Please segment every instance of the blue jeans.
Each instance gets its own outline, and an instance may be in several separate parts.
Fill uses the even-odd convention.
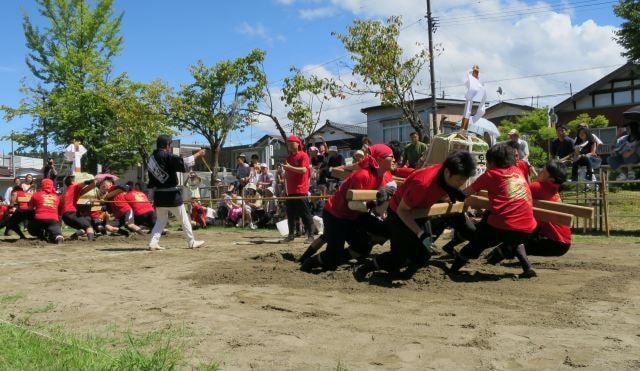
[[[619,168],[620,166],[633,164],[640,163],[640,156],[636,151],[634,154],[625,159],[622,155],[616,154],[610,156],[607,160],[608,164],[610,165],[611,169],[615,170]]]

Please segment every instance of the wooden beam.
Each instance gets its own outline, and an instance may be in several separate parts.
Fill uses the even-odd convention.
[[[417,219],[446,214],[459,213],[463,211],[464,207],[464,203],[460,202],[457,202],[453,204],[443,202],[434,204],[431,208],[427,209],[413,209],[411,213],[413,218]],[[356,211],[367,212],[366,205],[364,201],[349,201],[348,204],[349,209]]]
[[[589,207],[582,206],[550,201],[542,200],[534,200],[533,205],[538,208],[548,210],[569,214],[582,218],[592,218],[594,213],[593,208]],[[475,194],[478,196],[487,198],[489,193],[485,190],[482,190]]]
[[[541,209],[534,206],[533,211],[535,219],[539,221],[571,226],[573,215],[556,211]],[[472,195],[467,198],[465,202],[467,206],[478,209],[488,209],[490,204],[489,199],[481,196]]]
[[[573,215],[577,217],[586,218],[592,218],[594,213],[594,208],[576,205],[567,204],[559,202],[548,201],[542,200],[534,200],[533,203],[535,207],[542,209],[560,212],[569,214]]]
[[[353,190],[353,189],[347,191],[346,199],[349,201],[364,201],[375,200],[376,196],[377,190]]]

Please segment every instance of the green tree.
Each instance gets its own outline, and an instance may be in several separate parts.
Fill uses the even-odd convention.
[[[590,129],[596,128],[600,128],[609,126],[609,120],[603,115],[599,115],[592,117],[587,113],[582,113],[573,120],[568,122],[566,125],[570,132],[570,134],[575,135],[577,132],[578,126],[582,123],[586,123]]]
[[[242,128],[255,122],[255,116],[252,112],[256,110],[265,88],[266,81],[260,67],[265,57],[265,52],[256,48],[246,56],[231,60],[223,60],[210,67],[199,61],[189,69],[195,82],[183,86],[176,97],[171,100],[171,108],[170,113],[173,122],[182,129],[202,135],[208,142],[210,146],[210,154],[213,165],[212,170],[214,179],[217,171],[219,153],[230,131]]]
[[[120,84],[126,85],[126,80],[122,74],[112,80],[108,79],[112,72],[112,58],[120,53],[122,46],[122,38],[119,33],[123,15],[113,16],[113,0],[36,0],[41,14],[49,24],[42,30],[34,26],[26,13],[23,17],[23,27],[29,52],[25,60],[37,84],[31,87],[25,80],[22,89],[24,96],[18,108],[2,106],[7,120],[26,115],[34,118],[32,126],[22,133],[18,133],[13,137],[20,145],[38,148],[42,142],[37,136],[51,136],[55,144],[63,145],[79,138],[89,151],[87,158],[90,168],[112,156],[103,146],[105,133],[109,133],[114,114],[109,106],[109,94],[121,90]]]
[[[346,90],[353,94],[373,94],[381,99],[381,104],[401,108],[403,117],[422,138],[429,135],[417,111],[415,101],[415,88],[420,85],[418,76],[429,57],[427,50],[421,46],[419,51],[410,57],[404,57],[404,51],[398,41],[402,24],[402,18],[398,16],[392,16],[387,19],[386,23],[376,20],[355,20],[353,25],[349,27],[346,34],[335,32],[331,33],[342,42],[349,53],[354,63],[351,71],[362,78],[364,85],[360,86],[354,82],[345,86]]]
[[[281,98],[288,110],[287,117],[292,123],[292,132],[304,138],[316,130],[325,104],[331,99],[337,97],[345,98],[336,82],[332,79],[322,78],[312,75],[306,75],[295,66],[290,69],[293,75],[284,79],[283,94]]]
[[[527,140],[529,147],[529,162],[537,167],[541,167],[548,161],[549,157],[548,153],[550,140],[556,138],[556,132],[554,128],[548,126],[548,108],[539,108],[517,118],[515,122],[506,120],[502,121],[499,126],[501,134],[498,139],[499,141],[509,140],[508,132],[512,129],[517,129],[523,139]]]
[[[640,63],[640,0],[621,0],[614,8],[614,13],[619,17],[625,20],[621,25],[620,29],[615,32],[616,36],[616,40],[625,50],[621,54],[633,63]]]

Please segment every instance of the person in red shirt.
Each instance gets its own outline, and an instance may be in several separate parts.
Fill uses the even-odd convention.
[[[523,173],[516,165],[516,160],[511,146],[507,143],[500,143],[490,148],[487,153],[487,161],[488,167],[485,173],[476,179],[464,192],[468,194],[475,193],[481,190],[487,190],[490,203],[488,218],[482,220],[476,227],[476,232],[468,244],[464,246],[456,256],[450,270],[454,275],[471,259],[477,259],[485,249],[501,244],[499,248],[493,250],[505,257],[516,256],[520,262],[523,269],[522,278],[530,278],[536,275],[528,261],[523,243],[531,239],[533,231],[537,228],[537,223],[533,215],[533,203],[530,190]]]
[[[60,244],[64,243],[64,238],[61,231],[59,215],[60,201],[58,194],[56,192],[53,181],[47,178],[42,180],[42,190],[34,193],[29,202],[29,206],[34,212],[33,218],[28,225],[28,230],[30,234],[37,237],[42,240],[48,240]]]
[[[191,199],[191,220],[192,226],[197,227],[204,229],[207,227],[206,220],[206,208],[202,205],[200,203],[197,199]]]
[[[133,210],[125,198],[125,192],[128,190],[126,185],[116,186],[113,179],[108,177],[101,182],[100,189],[105,195],[105,200],[108,201],[108,208],[113,215],[117,223],[116,227],[120,227],[119,231],[123,234],[128,235],[128,230],[121,228],[125,226],[129,230],[135,233],[141,234],[143,233],[140,227],[135,224]]]
[[[10,207],[9,211],[11,215],[7,222],[7,226],[5,232],[5,236],[8,235],[9,231],[13,231],[18,235],[20,239],[26,239],[26,238],[20,227],[20,223],[28,223],[34,213],[30,210],[28,202],[23,201],[27,196],[27,194],[21,185],[15,185],[11,194]]]
[[[348,206],[347,191],[352,189],[361,190],[374,190],[389,186],[395,187],[395,183],[389,171],[394,161],[392,151],[388,146],[381,144],[369,146],[369,156],[365,162],[361,162],[361,168],[349,175],[334,194],[326,201],[322,216],[324,227],[323,238],[327,243],[327,247],[322,253],[308,258],[302,261],[301,271],[310,272],[317,267],[321,267],[326,270],[335,270],[340,263],[353,257],[359,257],[368,255],[373,245],[370,238],[366,233],[365,221],[360,218],[365,218],[369,214],[351,210]],[[345,250],[345,242],[349,242],[349,249]]]
[[[90,218],[85,216],[79,215],[76,205],[80,197],[87,192],[95,188],[95,180],[91,179],[79,184],[75,182],[75,175],[69,175],[64,180],[65,186],[66,188],[60,199],[62,220],[66,225],[77,230],[69,239],[76,239],[81,235],[86,233],[89,241],[95,240],[95,233]]]
[[[572,236],[570,226],[561,225],[547,222],[539,222],[538,229],[535,238],[525,244],[525,247],[527,255],[540,256],[562,256],[569,250],[572,242]],[[552,160],[546,164],[544,168],[539,172],[537,181],[530,185],[532,196],[534,200],[543,200],[557,202],[561,202],[560,193],[561,186],[567,179],[567,171],[565,166],[559,161]]]
[[[151,229],[156,224],[157,218],[155,210],[145,193],[138,189],[135,189],[133,181],[127,182],[128,191],[124,194],[124,198],[129,204],[133,212],[134,218],[134,224],[138,226],[143,226]]]
[[[282,166],[285,171],[287,196],[292,197],[308,196],[309,190],[309,180],[311,172],[310,160],[302,145],[302,140],[298,137],[294,135],[290,135],[287,139],[287,147],[289,154],[284,165]],[[290,242],[294,240],[295,228],[295,223],[298,218],[301,218],[307,235],[307,242],[310,243],[314,241],[313,235],[314,227],[310,206],[308,199],[288,199],[285,201],[287,218],[288,222],[289,234],[282,242]]]
[[[0,195],[0,229],[4,227],[6,227],[7,222],[10,216],[9,212],[9,208],[4,202],[4,197]]]
[[[454,201],[464,199],[464,195],[460,189],[464,184],[475,172],[476,163],[469,152],[458,151],[448,156],[444,163],[416,170],[408,176],[391,198],[385,225],[390,237],[391,243],[390,251],[386,252],[357,268],[354,272],[355,278],[360,281],[364,279],[368,273],[377,270],[384,270],[391,273],[396,273],[409,262],[416,266],[422,266],[430,259],[431,253],[430,249],[433,237],[430,228],[425,229],[410,215],[413,209],[429,209],[433,204],[447,200]],[[461,220],[466,220],[464,216],[460,214]]]

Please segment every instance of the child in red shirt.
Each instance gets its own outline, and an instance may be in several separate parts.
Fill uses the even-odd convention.
[[[364,166],[347,177],[334,194],[326,201],[322,216],[324,227],[323,238],[327,243],[326,250],[317,255],[302,260],[301,271],[310,272],[317,267],[321,267],[326,270],[334,270],[340,264],[353,256],[357,258],[368,255],[373,245],[370,238],[366,233],[368,229],[366,218],[368,214],[349,209],[346,196],[349,189],[364,190],[376,190],[386,186],[393,182],[393,178],[389,171],[394,161],[392,150],[383,144],[369,146],[369,156],[366,161],[361,162]],[[349,249],[345,249],[345,243],[349,243]]]
[[[527,254],[538,256],[563,256],[570,248],[572,240],[571,230],[569,226],[562,225],[546,222],[540,222],[538,228],[535,238],[525,244]],[[534,200],[543,200],[557,202],[561,202],[559,192],[561,188],[561,184],[567,180],[567,174],[566,167],[559,161],[552,160],[545,165],[538,175],[538,180],[530,185],[532,196]]]
[[[46,178],[42,180],[42,190],[34,193],[29,202],[29,207],[34,210],[34,214],[33,218],[28,225],[28,230],[30,234],[44,240],[48,240],[60,244],[64,242],[60,226],[59,215],[60,200],[53,183],[51,179]]]
[[[356,269],[353,274],[358,281],[363,280],[368,273],[380,269],[392,273],[397,272],[409,262],[417,267],[425,264],[431,257],[430,249],[432,238],[432,231],[426,230],[411,215],[411,209],[427,209],[437,202],[448,200],[452,202],[465,197],[460,188],[475,171],[476,164],[470,153],[460,151],[449,155],[443,164],[439,164],[416,170],[408,176],[393,195],[389,203],[388,215],[384,222],[391,241],[391,250],[380,255]],[[464,216],[460,215],[463,221]]]
[[[156,223],[157,218],[155,210],[145,193],[140,190],[134,188],[134,183],[130,181],[127,183],[128,191],[124,194],[124,198],[129,204],[133,212],[135,225],[140,226],[145,226],[151,230]]]
[[[61,209],[60,213],[62,217],[62,221],[68,226],[77,230],[69,239],[78,239],[79,236],[86,234],[89,241],[93,241],[95,238],[95,233],[93,229],[90,217],[80,215],[76,206],[79,199],[82,195],[95,188],[95,181],[93,178],[82,183],[76,183],[74,175],[69,175],[64,180],[65,186],[66,188],[60,199]]]
[[[537,224],[533,214],[533,203],[530,190],[523,173],[516,165],[513,150],[508,143],[500,143],[490,148],[487,154],[488,170],[466,189],[465,193],[475,193],[481,190],[487,190],[490,202],[489,215],[487,219],[480,222],[476,227],[476,234],[471,238],[470,243],[463,247],[456,257],[451,267],[451,273],[456,273],[466,264],[469,259],[477,259],[485,249],[502,244],[499,249],[493,250],[507,257],[516,256],[520,262],[523,269],[522,278],[530,278],[536,275],[528,261],[523,243],[530,240]]]

